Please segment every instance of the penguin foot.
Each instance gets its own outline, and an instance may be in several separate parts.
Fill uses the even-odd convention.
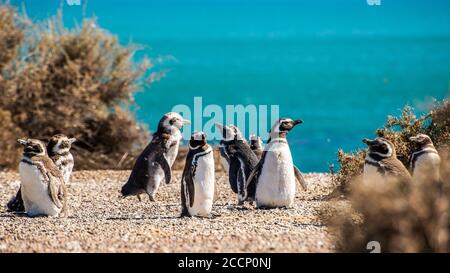
[[[192,216],[187,212],[182,212],[179,218],[190,217]]]
[[[142,200],[141,196],[139,194],[137,195],[136,196],[139,202],[143,201]]]
[[[149,200],[152,202],[156,202],[156,200],[154,196],[149,195]]]

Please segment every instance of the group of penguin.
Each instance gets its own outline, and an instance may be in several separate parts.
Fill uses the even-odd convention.
[[[288,208],[293,206],[298,183],[303,190],[307,190],[307,184],[302,174],[294,164],[286,136],[296,125],[301,124],[303,120],[293,120],[289,118],[281,118],[274,123],[270,131],[268,140],[264,148],[259,137],[253,135],[248,143],[235,125],[216,124],[217,129],[221,131],[222,139],[219,146],[222,165],[227,172],[232,191],[237,194],[238,205],[242,205],[246,202],[255,203],[257,208]],[[20,189],[7,205],[8,210],[14,212],[24,212],[31,216],[64,216],[67,211],[67,195],[66,184],[69,180],[74,164],[73,157],[70,152],[71,146],[77,139],[58,134],[52,137],[47,145],[36,139],[19,139],[18,143],[23,146],[23,155],[19,165],[21,184]],[[175,112],[169,112],[160,119],[157,129],[150,142],[136,160],[128,180],[120,190],[123,197],[136,195],[140,200],[140,194],[148,194],[150,201],[155,201],[157,192],[162,181],[169,184],[172,180],[172,166],[177,156],[180,143],[182,139],[181,128],[191,122]],[[409,139],[417,145],[410,158],[411,174],[396,156],[394,144],[385,138],[367,139],[362,140],[369,147],[364,166],[364,181],[380,181],[392,176],[411,181],[425,179],[439,179],[440,158],[428,135],[420,134]],[[189,149],[181,180],[181,216],[199,216],[206,217],[211,215],[215,190],[215,166],[212,146],[207,143],[207,135],[202,132],[194,132],[189,141]]]
[[[292,207],[296,191],[296,180],[306,190],[306,183],[300,171],[294,166],[291,153],[286,138],[288,132],[303,121],[285,118],[279,120],[273,125],[266,147],[262,150],[262,140],[258,137],[252,136],[249,144],[244,138],[239,129],[233,125],[216,124],[217,129],[221,131],[222,139],[219,147],[222,163],[227,172],[231,189],[237,194],[238,204],[243,206],[244,202],[256,203],[256,208]],[[150,143],[137,159],[127,183],[122,187],[121,192],[124,197],[146,193],[153,202],[161,181],[170,183],[172,178],[171,167],[175,160],[182,137],[180,131],[182,127],[190,122],[184,119],[177,113],[171,112],[164,115],[161,119]],[[181,180],[181,216],[201,216],[205,217],[211,214],[215,190],[215,165],[212,147],[207,142],[207,135],[203,132],[194,132],[189,141],[189,150]]]

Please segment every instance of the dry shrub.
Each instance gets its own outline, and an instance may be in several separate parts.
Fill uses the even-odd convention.
[[[410,105],[405,106],[399,117],[392,116],[388,116],[387,120],[384,127],[376,130],[376,134],[389,140],[395,145],[397,156],[404,165],[408,167],[408,160],[411,153],[412,145],[409,140],[409,137],[422,133],[429,135],[433,141],[437,150],[443,150],[450,147],[450,100],[445,100],[434,105],[429,113],[419,117],[414,114],[414,110]],[[354,153],[346,153],[339,149],[338,156],[338,161],[340,164],[340,171],[334,178],[337,185],[336,190],[328,197],[334,197],[338,195],[347,195],[351,187],[350,183],[356,179],[354,178],[363,172],[364,161],[366,150],[360,150]]]
[[[37,138],[45,140],[58,132],[78,138],[73,150],[77,169],[130,168],[134,158],[148,141],[149,135],[145,127],[137,123],[133,114],[130,110],[133,101],[133,93],[151,80],[156,75],[150,72],[152,65],[147,58],[137,64],[132,60],[135,50],[132,46],[121,46],[116,37],[99,27],[94,20],[85,19],[80,27],[69,30],[63,27],[61,16],[56,16],[42,24],[33,26],[34,31],[21,33],[31,33],[23,40],[13,25],[19,26],[12,18],[21,17],[16,11],[7,5],[3,5],[0,10],[6,17],[1,16],[0,24],[12,25],[7,28],[1,28],[0,37],[11,35],[13,38],[5,40],[15,43],[13,52],[22,52],[22,54],[7,53],[5,59],[11,66],[0,65],[2,78],[0,82],[0,93],[3,101],[0,110],[8,112],[13,125],[0,124],[0,130],[8,130],[9,126],[22,132],[21,136]],[[7,137],[2,135],[0,140],[7,147],[6,156],[9,151],[17,152],[12,147],[15,143],[15,136]],[[0,38],[0,48],[7,47],[9,43]],[[6,167],[15,167],[16,162],[12,162]]]
[[[333,215],[321,215],[325,220],[339,239],[337,243],[339,251],[348,252],[367,252],[367,244],[372,241],[380,242],[382,252],[450,252],[450,152],[441,153],[442,162],[441,171],[442,181],[428,181],[423,184],[412,183],[406,189],[403,184],[396,181],[380,181],[376,183],[363,183],[359,177],[352,183],[349,199],[354,210],[349,212],[342,211]],[[362,221],[355,221],[355,216],[362,216]]]
[[[0,71],[9,65],[13,59],[17,57],[18,51],[21,44],[24,38],[24,30],[26,22],[25,18],[21,17],[17,17],[14,10],[11,6],[5,5],[1,5],[0,1]]]

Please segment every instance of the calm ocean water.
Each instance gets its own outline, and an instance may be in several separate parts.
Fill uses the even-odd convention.
[[[241,1],[233,0],[173,0],[109,1],[89,0],[85,14],[97,16],[99,25],[118,35],[123,43],[132,42],[147,46],[136,58],[146,55],[166,60],[156,69],[169,69],[168,75],[136,96],[138,118],[154,129],[159,118],[177,104],[193,105],[193,96],[203,96],[203,105],[212,104],[224,105],[229,104],[275,104],[280,106],[281,115],[305,120],[289,136],[294,159],[302,171],[327,171],[329,163],[335,163],[337,149],[353,150],[364,146],[360,139],[374,136],[374,129],[382,126],[388,114],[397,114],[407,102],[424,112],[431,97],[442,99],[449,96],[450,72],[450,0],[381,0],[381,6],[369,6],[365,0],[316,0],[306,1],[266,0]],[[41,19],[54,14],[61,1],[19,0],[12,4],[20,6],[24,1],[29,16],[34,19]],[[63,0],[65,21],[69,26],[82,17],[83,6],[69,6]]]

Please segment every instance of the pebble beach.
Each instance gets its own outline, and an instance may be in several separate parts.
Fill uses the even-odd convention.
[[[130,171],[75,171],[68,186],[70,213],[67,218],[42,217],[30,218],[23,214],[15,214],[6,211],[6,204],[19,188],[20,182],[18,172],[0,172],[0,252],[209,252],[333,252],[335,248],[334,241],[328,229],[319,219],[318,210],[349,205],[344,201],[321,201],[322,197],[334,189],[330,175],[318,173],[304,174],[308,184],[308,191],[304,192],[298,189],[294,208],[288,209],[257,210],[249,204],[238,206],[235,194],[230,189],[226,175],[222,171],[216,172],[216,201],[215,201],[211,218],[180,218],[180,190],[181,170],[174,171],[174,179],[170,185],[163,184],[157,195],[157,202],[150,202],[147,196],[142,195],[142,202],[135,197],[120,198],[119,189],[128,178]]]

